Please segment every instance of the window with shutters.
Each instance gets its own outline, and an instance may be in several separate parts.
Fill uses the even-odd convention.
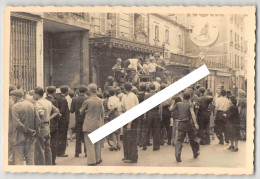
[[[10,77],[10,83],[15,85],[20,84],[24,90],[28,90],[36,88],[36,22],[20,18],[15,17],[11,17],[10,48],[10,74],[9,79]]]

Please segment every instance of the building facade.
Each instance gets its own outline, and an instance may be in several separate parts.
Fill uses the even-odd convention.
[[[224,83],[224,88],[231,91],[235,84],[235,87],[245,89],[245,76],[246,72],[245,63],[245,53],[244,28],[243,15],[234,15],[212,14],[187,14],[187,26],[190,28],[186,35],[185,42],[186,46],[185,50],[185,54],[192,57],[196,58],[196,62],[198,66],[201,64],[205,63],[208,67],[210,71],[210,75],[206,77],[203,82],[207,87],[211,89],[215,92],[218,85]]]
[[[87,16],[83,13],[32,13],[13,12],[11,15],[11,26],[10,67],[10,84],[20,84],[24,90],[34,89],[37,85],[43,87],[51,85],[58,86],[63,85],[76,86],[89,83],[89,29],[90,27]]]

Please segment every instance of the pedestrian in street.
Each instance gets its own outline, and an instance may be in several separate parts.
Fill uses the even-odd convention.
[[[227,135],[226,137],[231,141],[231,145],[227,148],[234,151],[238,151],[238,141],[240,137],[240,128],[239,111],[237,105],[237,101],[235,96],[231,96],[230,99],[230,100],[232,104],[226,113],[225,117],[226,117],[227,122],[226,127]]]
[[[78,90],[79,90],[79,93],[77,97],[72,98],[72,101],[70,111],[71,113],[75,113],[75,126],[76,138],[75,153],[75,157],[79,157],[79,156],[82,152],[82,143],[84,143],[84,149],[85,157],[87,157],[86,147],[84,139],[84,135],[82,131],[82,130],[84,119],[85,116],[80,114],[80,109],[82,106],[83,102],[87,100],[88,98],[86,94],[87,88],[85,85],[81,85]]]
[[[171,104],[171,98],[169,98],[169,99],[165,101],[161,104],[160,103],[160,108],[162,119],[161,127],[161,131],[162,137],[161,135],[161,140],[164,144],[164,132],[162,132],[165,127],[167,139],[167,144],[170,145],[171,145],[172,135],[172,126],[170,126],[171,111],[170,113],[169,108]],[[161,90],[163,90],[166,86],[167,85],[161,85]]]
[[[85,116],[82,130],[84,133],[84,138],[87,151],[87,161],[88,165],[93,166],[94,166],[101,163],[102,162],[101,155],[101,150],[100,143],[99,141],[94,144],[91,141],[88,135],[97,129],[102,126],[103,120],[104,115],[103,100],[98,97],[97,96],[97,88],[96,84],[92,83],[88,85],[88,86],[90,97],[86,100],[84,102],[81,108],[80,109],[80,114]]]
[[[142,145],[144,141],[143,142],[144,138],[144,126],[143,119],[144,115],[142,115],[138,117],[138,121],[137,136],[137,145],[140,147],[142,147]],[[141,84],[140,87],[140,89],[138,93],[137,94],[138,99],[139,103],[143,102],[144,101],[145,93],[147,86],[145,84]]]
[[[65,97],[68,95],[68,86],[61,86],[60,88],[61,94],[59,98],[57,98],[58,107],[61,115],[61,117],[58,123],[58,128],[57,145],[58,145],[57,152],[57,157],[69,157],[67,156],[69,155],[65,154],[67,143],[67,137],[69,121],[70,113],[68,106],[68,103]]]
[[[159,105],[158,105],[144,114],[144,122],[145,128],[144,126],[145,132],[145,141],[143,145],[143,150],[147,150],[147,146],[150,140],[150,132],[152,129],[153,137],[153,151],[161,150],[160,149],[160,128],[161,116],[159,112]],[[155,90],[155,86],[152,82],[149,86],[150,90],[150,92],[145,95],[144,100],[145,100],[152,96],[156,93]]]
[[[60,112],[56,117],[51,120],[50,121],[50,146],[52,154],[52,165],[56,165],[57,146],[57,140],[58,126],[58,122],[60,118]],[[45,99],[49,101],[57,108],[58,106],[57,101],[55,97],[56,87],[54,86],[49,86],[47,89],[47,95]]]
[[[179,118],[179,114],[177,109],[172,109],[174,110],[170,111],[171,113],[172,121],[173,119],[172,126],[172,145],[176,146],[175,145],[177,141],[177,137],[178,131],[176,128],[177,127],[176,124],[176,120],[180,119]],[[171,103],[171,105],[174,105],[180,102],[182,102],[182,100],[180,96],[178,95],[174,95],[176,96],[173,96]],[[170,110],[170,108],[168,109]]]
[[[14,95],[10,93],[15,90],[16,90],[16,86],[14,85],[9,85],[9,122],[8,139],[8,163],[9,165],[14,164],[14,160],[13,147],[15,141],[14,134],[15,129],[14,127],[14,123],[12,117],[12,108],[14,104]]]
[[[225,138],[225,126],[226,124],[224,115],[229,108],[230,106],[230,102],[226,97],[226,92],[223,88],[220,92],[220,97],[216,99],[216,103],[215,108],[216,112],[215,127],[215,131],[217,136],[219,140],[219,144],[223,145],[224,143],[224,138],[226,143],[230,143],[229,142],[227,138]]]
[[[71,143],[73,140],[73,134],[75,130],[75,114],[71,113],[70,112],[69,121],[69,131],[68,129],[69,139]],[[68,94],[66,97],[67,103],[68,101],[68,107],[70,111],[71,107],[72,99],[75,95],[74,91],[69,89]]]
[[[196,140],[196,136],[194,128],[198,129],[199,127],[197,123],[196,117],[193,106],[190,102],[190,93],[186,92],[184,92],[183,97],[183,102],[180,102],[174,105],[171,105],[170,110],[170,111],[174,111],[176,108],[178,111],[178,115],[179,117],[177,121],[176,119],[176,130],[178,131],[177,136],[177,141],[175,147],[175,154],[176,160],[177,162],[181,162],[181,152],[183,143],[187,133],[189,138],[190,143],[193,153],[193,158],[197,158],[200,153],[199,150],[199,144]]]
[[[36,108],[40,117],[42,125],[41,124],[40,132],[37,139],[35,146],[35,164],[38,165],[52,165],[52,154],[50,144],[50,137],[51,139],[50,132],[50,121],[54,119],[59,113],[59,110],[49,101],[44,98],[43,97],[44,92],[43,88],[39,87],[35,87],[34,93],[33,97],[36,102]]]
[[[104,86],[104,92],[107,91],[109,92],[109,90],[115,88],[116,84],[115,79],[114,81],[114,77],[110,76],[109,77],[108,75],[107,80]]]
[[[200,145],[209,145],[210,143],[210,127],[209,129],[210,121],[210,117],[211,111],[209,107],[210,103],[212,103],[213,99],[214,98],[210,96],[206,96],[205,93],[206,89],[204,87],[200,87],[199,91],[200,93],[200,97],[198,97],[197,102],[198,109],[197,118],[199,127],[199,131]]]
[[[239,116],[240,122],[240,126],[241,140],[245,141],[246,139],[246,125],[247,121],[246,123],[247,111],[247,105],[246,94],[244,90],[240,89],[238,92],[238,97],[239,95],[238,102]]]
[[[126,124],[128,125],[124,126],[123,143],[124,156],[123,161],[126,163],[137,163],[138,158],[137,139],[137,132],[138,122],[136,119]],[[128,111],[129,110],[135,106],[139,104],[139,102],[137,96],[133,93],[131,92],[132,86],[130,83],[126,83],[125,82],[124,87],[126,94],[123,96],[122,101],[122,105],[124,109],[124,111]]]
[[[119,112],[118,109],[119,109],[121,104],[120,103],[119,98],[116,96],[115,89],[110,89],[109,92],[110,97],[108,99],[107,107],[109,110],[108,114],[107,114],[109,121],[110,121],[118,117],[119,116]],[[113,147],[112,147],[108,150],[112,151],[116,151],[121,149],[120,144],[120,129],[118,129],[111,134],[113,139]]]
[[[24,163],[23,159],[25,159],[26,163],[26,165],[34,165],[34,161],[35,143],[36,138],[35,138],[39,133],[39,129],[41,122],[35,106],[30,102],[26,100],[23,99],[23,92],[20,90],[14,90],[10,93],[13,97],[14,104],[12,108],[12,118],[14,130],[14,135],[13,133],[14,140],[12,144],[12,148],[14,157],[14,164],[17,165],[23,165]]]

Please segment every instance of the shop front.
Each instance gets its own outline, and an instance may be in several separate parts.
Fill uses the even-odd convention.
[[[116,62],[116,58],[121,58],[123,61],[130,58],[135,58],[139,56],[143,57],[143,59],[149,58],[150,55],[156,52],[162,53],[162,48],[158,47],[150,46],[150,45],[118,38],[106,36],[102,37],[90,38],[89,43],[90,41],[90,82],[93,82],[103,89],[103,88],[108,76],[114,76],[112,68]]]

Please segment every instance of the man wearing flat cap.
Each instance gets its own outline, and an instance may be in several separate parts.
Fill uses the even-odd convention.
[[[26,165],[34,165],[34,158],[35,146],[34,148],[36,134],[39,133],[38,130],[41,122],[39,117],[37,113],[36,107],[30,102],[22,98],[24,93],[20,90],[14,90],[10,93],[13,97],[14,103],[15,103],[12,108],[12,119],[14,127],[14,139],[15,139],[13,144],[14,164],[17,165],[23,165],[23,160],[25,157]]]
[[[79,153],[80,155],[82,152],[82,141],[84,144],[84,149],[85,157],[87,156],[86,151],[86,149],[84,139],[84,135],[82,131],[82,128],[84,120],[84,113],[82,116],[80,113],[80,111],[79,111],[82,106],[83,102],[88,99],[87,94],[86,96],[87,87],[84,85],[82,85],[78,88],[79,92],[79,93],[77,97],[72,98],[72,101],[70,111],[71,113],[75,113],[76,120],[75,121],[76,142],[75,151],[75,157],[79,157]]]
[[[58,145],[57,152],[57,156],[60,157],[69,157],[65,153],[67,142],[67,135],[69,123],[70,112],[68,107],[68,103],[66,99],[67,94],[68,96],[68,91],[69,87],[67,86],[60,86],[61,95],[60,96],[57,100],[58,106],[61,116],[61,117],[58,123],[58,128],[57,145]]]

